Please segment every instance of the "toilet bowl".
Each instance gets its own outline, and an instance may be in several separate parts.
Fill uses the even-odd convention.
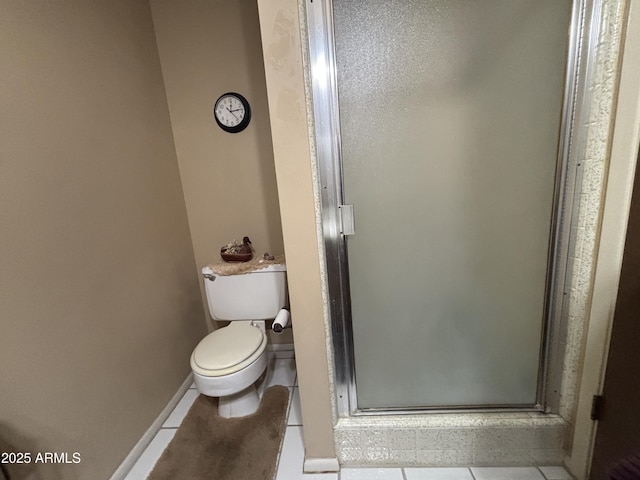
[[[226,418],[244,416],[255,412],[260,404],[262,390],[255,385],[267,368],[265,319],[274,318],[286,302],[286,281],[285,264],[281,264],[259,265],[255,271],[234,275],[216,275],[215,266],[209,266],[202,269],[209,311],[213,319],[230,321],[229,325],[218,329],[203,338],[193,351],[190,362],[196,387],[201,394],[219,398],[218,414]]]
[[[266,346],[267,342],[266,334],[257,326],[246,322],[237,322],[213,332],[204,337],[192,353],[191,362],[195,385],[199,392],[207,396],[220,397],[218,407],[219,415],[227,418],[247,415],[256,411],[259,405],[261,396],[254,384],[267,368]]]

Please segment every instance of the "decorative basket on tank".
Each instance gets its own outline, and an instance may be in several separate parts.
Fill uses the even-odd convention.
[[[251,260],[253,257],[253,251],[251,242],[249,238],[245,236],[242,243],[239,243],[235,240],[222,247],[221,246],[220,255],[223,260],[229,262],[245,262]]]

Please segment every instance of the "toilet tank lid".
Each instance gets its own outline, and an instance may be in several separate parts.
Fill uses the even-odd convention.
[[[252,273],[273,272],[282,272],[286,271],[286,265],[283,257],[277,258],[274,260],[266,261],[255,259],[248,262],[234,263],[221,261],[210,264],[202,268],[202,274],[231,275],[235,275]]]

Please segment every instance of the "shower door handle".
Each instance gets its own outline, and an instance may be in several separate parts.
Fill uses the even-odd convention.
[[[343,235],[355,235],[355,227],[353,205],[338,205],[340,220],[340,233]]]

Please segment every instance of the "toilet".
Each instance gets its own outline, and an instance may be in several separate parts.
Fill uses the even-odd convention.
[[[219,415],[227,418],[244,416],[255,412],[260,404],[262,389],[256,388],[256,382],[268,368],[266,351],[267,341],[265,321],[275,318],[284,306],[287,298],[286,283],[286,265],[276,263],[260,267],[247,273],[228,275],[219,275],[208,266],[202,269],[208,307],[211,317],[218,321],[230,321],[229,325],[214,331],[202,339],[192,353],[190,362],[196,387],[201,394],[219,398],[218,411]]]

